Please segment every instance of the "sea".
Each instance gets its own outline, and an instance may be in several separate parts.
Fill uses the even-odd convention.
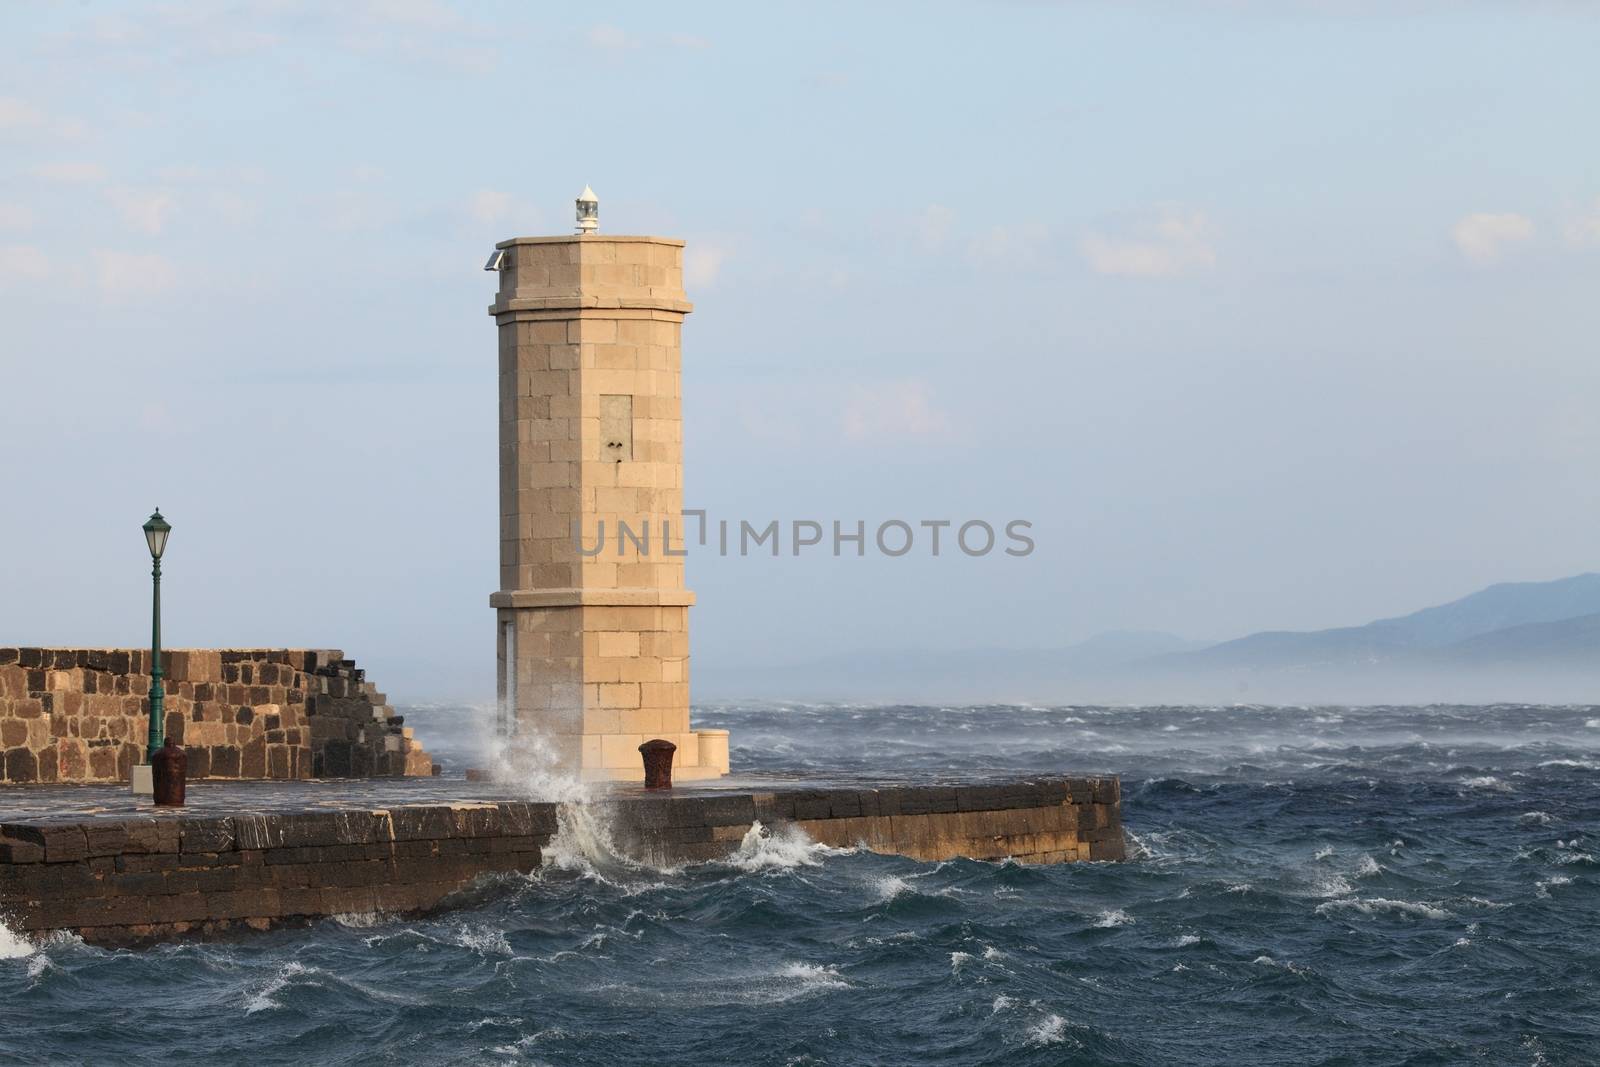
[[[1041,867],[961,860],[933,863],[820,846],[783,827],[756,828],[727,860],[657,869],[618,857],[587,804],[570,804],[542,871],[493,884],[475,906],[419,920],[366,913],[220,942],[112,952],[61,934],[33,943],[0,926],[0,1064],[132,1064],[1169,1065],[1600,1064],[1600,708],[1579,706],[1275,707],[958,707],[750,704],[697,708],[698,723],[732,730],[734,768],[746,776],[916,782],[1083,772],[1121,774],[1130,861]],[[430,707],[406,715],[453,775],[477,757],[487,725],[484,709]]]

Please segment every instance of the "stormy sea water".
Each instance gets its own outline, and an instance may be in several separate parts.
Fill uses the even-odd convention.
[[[753,832],[729,860],[667,869],[636,866],[611,855],[585,807],[569,809],[545,870],[491,887],[475,906],[421,921],[362,914],[226,942],[107,952],[61,935],[33,945],[0,927],[0,1063],[534,1064],[1577,1064],[1600,1060],[1600,707],[774,707],[700,708],[699,722],[733,730],[735,767],[749,775],[922,781],[1071,772],[1120,772],[1132,862],[1038,867],[966,861],[934,863],[819,847],[789,833]],[[456,774],[472,755],[482,715],[465,709],[411,709],[409,720]]]

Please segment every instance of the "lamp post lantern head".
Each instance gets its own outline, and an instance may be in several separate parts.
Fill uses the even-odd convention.
[[[598,200],[590,187],[586,186],[581,195],[576,199],[576,211],[577,233],[585,235],[594,233],[598,227]]]
[[[162,556],[171,527],[157,509],[142,527],[152,558],[159,561]]]

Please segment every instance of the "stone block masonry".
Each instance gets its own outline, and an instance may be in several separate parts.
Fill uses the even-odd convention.
[[[350,913],[417,914],[448,906],[485,882],[536,869],[561,820],[555,803],[499,799],[436,801],[385,806],[311,807],[287,810],[155,812],[91,805],[74,814],[0,816],[0,920],[30,937],[67,929],[96,944],[130,944],[180,937],[211,936]],[[597,803],[599,820],[610,827],[621,852],[660,865],[712,860],[735,852],[756,821],[775,829],[795,824],[817,841],[936,861],[960,857],[1040,863],[1125,859],[1119,781],[1115,778],[1063,778],[979,785],[708,790],[671,795],[627,793]],[[444,783],[396,783],[382,788],[400,793],[442,788]]]
[[[362,670],[336,650],[246,649],[164,651],[166,734],[188,752],[189,779],[222,778],[271,779],[432,775],[432,760]],[[125,783],[147,742],[151,653],[143,649],[0,648],[0,783]]]

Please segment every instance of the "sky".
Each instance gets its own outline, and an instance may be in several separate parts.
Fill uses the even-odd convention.
[[[1600,141],[1593,134],[1600,10],[1576,3],[1219,2],[616,6],[247,0],[212,4],[10,3],[0,17],[0,644],[137,646],[148,639],[149,561],[138,527],[157,505],[175,526],[164,563],[164,634],[168,646],[342,647],[396,702],[492,695],[497,541],[495,282],[481,265],[497,239],[571,232],[572,200],[587,183],[600,196],[602,232],[682,237],[692,313],[682,334],[686,505],[734,522],[860,521],[1030,522],[1029,555],[931,553],[923,536],[905,556],[691,554],[693,664],[715,671],[874,650],[1054,647],[1113,629],[1164,630],[1195,639],[1359,623],[1451,599],[1495,581],[1547,579],[1600,568]]]

